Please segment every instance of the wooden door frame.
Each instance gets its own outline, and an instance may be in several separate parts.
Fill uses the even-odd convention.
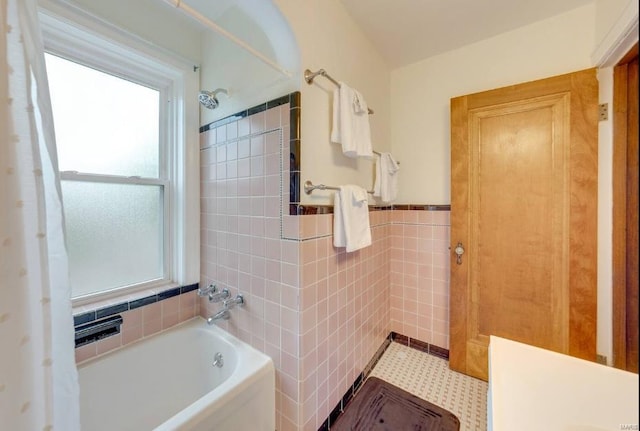
[[[632,48],[614,68],[613,89],[613,156],[612,179],[613,200],[612,219],[612,314],[613,367],[627,369],[626,328],[627,313],[626,276],[626,227],[627,189],[626,185],[627,177],[627,100],[628,94],[627,81],[628,75],[626,66],[630,60],[638,56],[638,42]]]

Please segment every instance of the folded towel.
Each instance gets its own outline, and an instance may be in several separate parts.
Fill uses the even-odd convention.
[[[368,198],[366,190],[361,187],[354,185],[339,186],[339,190],[335,193],[334,208],[334,247],[346,247],[346,252],[352,252],[372,244],[369,219]]]
[[[368,112],[368,106],[363,96],[358,92],[347,85],[341,82],[339,88],[334,91],[333,100],[333,125],[331,135],[331,142],[342,144],[344,155],[351,158],[363,157],[372,158],[373,154],[370,133],[370,128]]]
[[[380,157],[376,157],[376,176],[374,186],[374,196],[379,197],[385,203],[389,203],[395,200],[397,196],[397,183],[399,167],[398,164],[390,153],[381,153]]]

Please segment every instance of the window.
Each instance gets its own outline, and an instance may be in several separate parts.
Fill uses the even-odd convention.
[[[160,110],[162,89],[155,89],[49,54],[46,60],[54,122],[66,225],[66,237],[70,268],[70,279],[74,296],[83,296],[117,288],[167,279],[166,238],[169,230],[166,200],[169,191],[164,146],[161,140]]]
[[[190,86],[196,92],[197,76],[187,78],[191,64],[179,67],[150,55],[148,47],[138,50],[133,47],[135,43],[117,43],[98,31],[90,32],[40,12],[46,51],[45,56],[53,114],[62,192],[72,295],[75,304],[90,302],[147,288],[168,287],[197,282],[199,272],[188,265],[189,256],[197,256],[197,227],[188,227],[183,221],[197,213],[197,156],[195,170],[185,164],[197,149],[197,116],[191,132],[187,133],[186,119],[193,116],[186,107],[184,94]],[[194,109],[197,113],[197,99],[194,93]],[[190,183],[196,193],[188,192]]]

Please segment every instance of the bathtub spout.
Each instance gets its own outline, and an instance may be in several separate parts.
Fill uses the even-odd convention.
[[[211,317],[207,318],[207,324],[212,325],[215,321],[220,320],[228,320],[230,316],[229,309],[225,308],[217,312],[213,315]]]
[[[235,298],[231,299],[225,299],[223,302],[223,308],[221,309],[212,316],[206,319],[209,325],[213,324],[216,320],[229,320],[230,316],[229,310],[234,307],[239,305],[240,306],[244,305],[244,299],[242,295],[238,294]]]

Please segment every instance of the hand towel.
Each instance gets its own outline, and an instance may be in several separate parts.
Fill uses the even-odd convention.
[[[342,145],[344,155],[351,158],[363,157],[372,158],[373,155],[372,150],[368,110],[368,106],[363,96],[357,91],[340,81],[340,87],[334,91],[333,98],[333,122],[331,136],[331,141]]]
[[[352,252],[365,247],[371,245],[371,235],[369,219],[368,198],[366,190],[361,187],[353,185],[340,186],[334,197],[334,247],[346,247],[346,252]]]
[[[376,158],[376,176],[374,186],[374,196],[379,197],[385,203],[389,203],[395,200],[397,196],[397,184],[399,165],[390,153],[380,153],[382,154]]]

